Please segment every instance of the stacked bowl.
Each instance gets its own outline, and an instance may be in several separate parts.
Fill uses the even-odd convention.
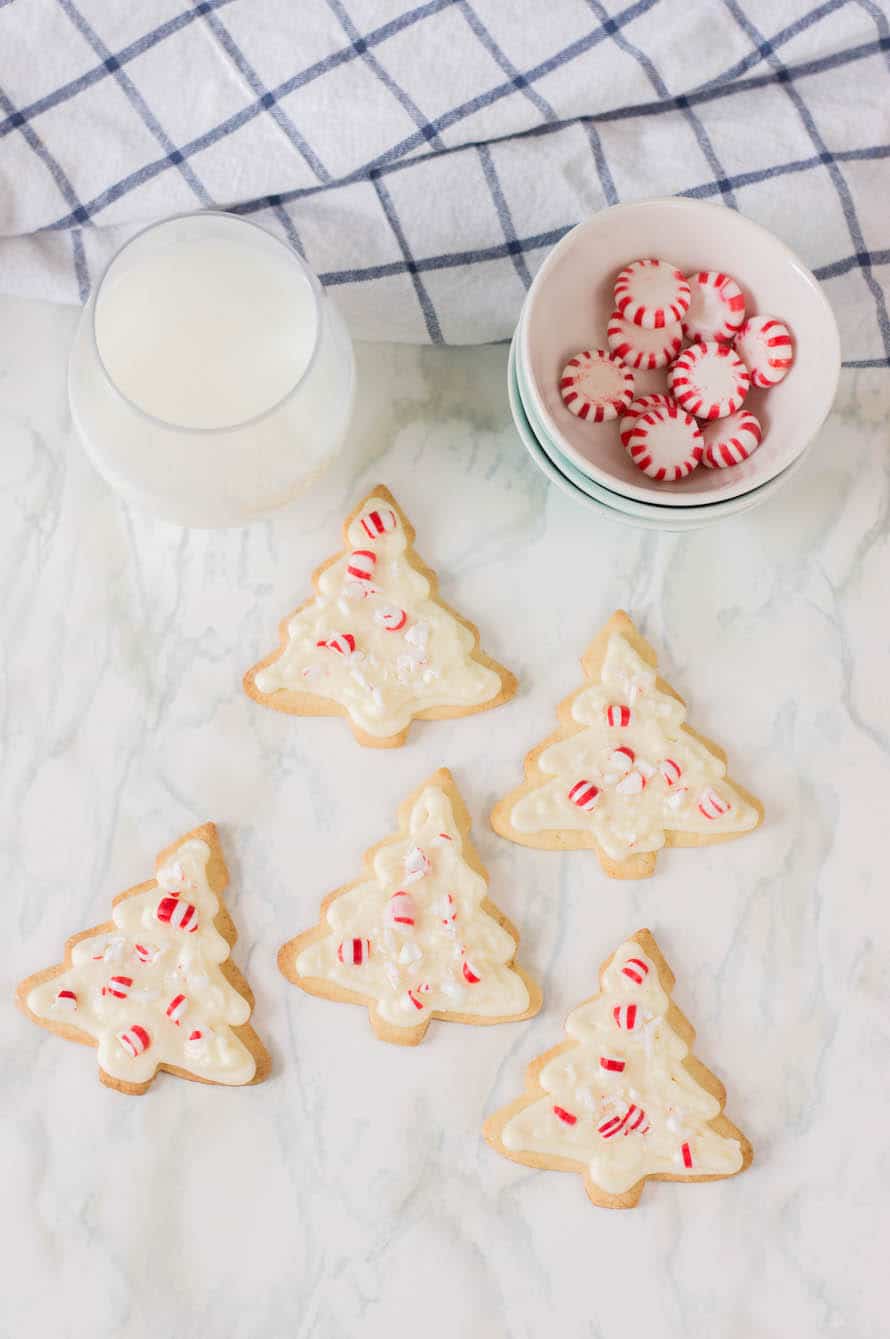
[[[835,318],[817,280],[783,243],[756,224],[727,208],[678,197],[613,206],[570,231],[546,258],[529,291],[510,348],[507,391],[517,431],[533,460],[555,485],[601,515],[636,527],[674,531],[696,529],[760,505],[793,477],[832,406],[840,369],[840,344]],[[616,277],[630,261],[657,256],[688,273],[712,270],[731,274],[742,289],[748,312],[776,315],[790,328],[794,341],[794,363],[784,379],[770,390],[750,389],[744,404],[762,422],[763,443],[748,459],[725,469],[698,468],[679,482],[656,481],[639,470],[621,443],[618,420],[594,424],[573,415],[563,403],[559,382],[565,363],[581,350],[608,349],[606,338]],[[668,391],[666,370],[634,372],[636,396]]]

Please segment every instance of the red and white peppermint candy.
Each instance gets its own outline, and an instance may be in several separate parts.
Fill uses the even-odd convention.
[[[430,992],[432,987],[428,984],[421,984],[412,988],[407,991],[407,998],[410,1003],[416,1010],[420,1011],[424,1009],[426,1005],[421,996]]]
[[[465,980],[470,984],[477,984],[481,980],[481,976],[476,968],[470,962],[465,956],[462,962],[462,974]]]
[[[110,996],[119,999],[126,999],[128,996],[133,985],[133,980],[130,976],[116,975],[109,978],[108,982],[102,987],[101,992],[102,996]]]
[[[199,1028],[195,1028],[190,1033],[184,1048],[186,1055],[191,1058],[195,1058],[203,1053],[206,1043],[206,1036],[205,1031]]]
[[[117,1040],[130,1055],[134,1059],[147,1050],[151,1044],[150,1034],[143,1026],[136,1024],[117,1034]]]
[[[579,779],[571,788],[568,793],[568,800],[584,812],[590,812],[595,809],[601,798],[600,788],[587,779]]]
[[[630,431],[625,449],[639,469],[649,477],[661,481],[676,481],[689,475],[697,466],[701,458],[703,443],[700,429],[693,416],[671,401],[669,405],[646,412],[636,418]]]
[[[616,792],[625,796],[636,796],[641,794],[647,785],[647,778],[641,769],[635,767],[625,775],[616,785]]]
[[[648,963],[641,959],[636,957],[631,957],[623,964],[621,972],[636,984],[642,984],[649,971]]]
[[[134,952],[139,962],[145,965],[150,965],[154,963],[160,955],[161,950],[157,946],[150,944],[147,945],[138,943],[134,945]]]
[[[681,327],[678,323],[662,329],[646,330],[623,318],[616,310],[611,315],[607,329],[607,340],[611,349],[626,365],[636,369],[653,370],[667,366],[681,351],[683,343]]]
[[[680,779],[682,775],[682,770],[679,764],[673,758],[665,758],[659,765],[659,770],[668,787],[673,787]]]
[[[403,864],[406,882],[413,883],[427,876],[432,868],[432,863],[423,850],[416,846],[412,846],[406,853],[403,859]]]
[[[368,938],[356,937],[342,941],[338,946],[337,953],[338,960],[345,965],[356,966],[365,965],[371,954],[371,944]]]
[[[552,1109],[555,1116],[563,1123],[569,1126],[574,1126],[577,1122],[577,1116],[566,1109],[559,1105],[553,1105]]]
[[[64,1009],[69,1012],[77,1012],[77,996],[75,991],[69,988],[63,988],[58,991],[53,1003],[55,1008]]]
[[[630,1031],[634,1031],[641,1022],[641,1014],[637,1004],[632,1003],[624,1005],[615,1005],[612,1012],[614,1020],[619,1029]]]
[[[389,924],[394,927],[402,929],[409,929],[414,927],[416,919],[416,908],[414,900],[410,893],[404,890],[398,890],[390,897],[387,907],[386,917]]]
[[[675,398],[683,409],[701,419],[727,418],[739,410],[750,388],[751,380],[748,369],[736,352],[727,344],[714,341],[692,344],[675,360],[668,373],[668,383]]]
[[[697,806],[699,810],[706,819],[715,820],[729,812],[732,806],[729,800],[725,799],[712,787],[706,787],[697,798]]]
[[[609,421],[624,413],[633,399],[634,375],[615,355],[603,350],[587,350],[579,353],[569,360],[562,372],[559,382],[560,391],[564,403],[571,413],[583,420],[593,423]]]
[[[346,570],[348,575],[358,582],[367,582],[371,580],[376,566],[376,555],[373,551],[365,549],[356,549],[350,554]]]
[[[349,656],[355,651],[356,643],[354,636],[349,633],[341,633],[327,639],[318,640],[315,645],[320,648],[325,648],[342,655]]]
[[[634,764],[636,755],[632,749],[626,746],[620,746],[610,752],[608,759],[608,766],[610,770],[620,771],[623,776]]]
[[[688,310],[691,296],[689,284],[679,269],[666,261],[651,258],[634,260],[618,274],[614,290],[615,307],[625,320],[648,330],[662,329],[680,322]]]
[[[181,1022],[187,1011],[188,1007],[188,998],[183,994],[180,993],[173,996],[166,1008],[166,1015],[172,1022],[178,1026]]]
[[[688,340],[700,342],[732,342],[744,322],[745,314],[745,300],[737,283],[729,274],[713,271],[705,271],[687,275],[691,295],[690,304],[682,323],[683,334]]]
[[[361,518],[361,526],[370,539],[376,539],[380,536],[395,530],[397,523],[397,518],[394,511],[388,508],[370,510]]]
[[[793,363],[794,353],[792,338],[788,327],[777,318],[766,315],[758,315],[750,318],[743,324],[735,340],[735,350],[750,373],[752,385],[768,390],[783,380]]]
[[[726,418],[716,420],[705,425],[702,431],[704,446],[701,463],[707,468],[726,468],[740,463],[751,455],[762,442],[762,429],[759,420],[745,408]]]
[[[625,1060],[607,1056],[600,1056],[600,1068],[606,1071],[620,1073],[624,1071],[626,1064]]]
[[[627,447],[630,434],[637,418],[642,414],[660,408],[666,408],[674,402],[671,396],[661,393],[654,393],[636,397],[628,407],[620,422],[620,439],[623,446]]]
[[[605,713],[607,722],[610,727],[626,727],[630,724],[631,716],[631,712],[629,707],[625,705],[615,704],[610,704],[605,709]]]
[[[173,928],[192,933],[196,932],[198,928],[198,915],[196,907],[173,896],[167,896],[160,901],[156,910],[156,917],[159,922],[168,924]]]
[[[606,1139],[614,1137],[620,1133],[624,1135],[632,1133],[645,1133],[650,1129],[645,1110],[634,1104],[629,1104],[622,1115],[615,1115],[602,1122],[597,1128],[600,1135]]]
[[[407,611],[391,604],[385,604],[376,609],[373,616],[376,623],[390,631],[398,631],[405,627],[407,620]]]

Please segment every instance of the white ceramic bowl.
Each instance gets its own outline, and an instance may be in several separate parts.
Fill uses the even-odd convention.
[[[616,206],[602,211],[567,234],[548,256],[530,288],[519,329],[517,355],[531,405],[555,444],[583,474],[615,492],[660,506],[688,507],[735,498],[760,486],[783,472],[814,438],[832,406],[840,369],[840,343],[834,315],[815,277],[784,244],[766,230],[727,207],[681,198],[671,198]],[[613,307],[612,290],[617,272],[632,259],[651,254],[671,261],[684,271],[712,269],[730,272],[743,289],[749,313],[768,313],[786,321],[795,340],[795,363],[783,382],[769,392],[752,390],[745,402],[764,424],[765,441],[748,461],[727,470],[698,469],[680,484],[652,481],[635,467],[620,443],[617,421],[592,426],[566,410],[558,390],[558,377],[568,358],[583,348],[606,347],[606,326]],[[637,393],[667,388],[664,372],[636,372]]]
[[[604,489],[595,495],[585,490],[590,481],[578,473],[571,477],[563,471],[562,462],[557,463],[538,439],[526,415],[515,373],[515,338],[511,347],[508,380],[508,396],[512,415],[519,437],[534,463],[555,487],[592,513],[596,518],[638,529],[679,533],[701,529],[716,523],[727,515],[734,515],[754,508],[767,498],[781,481],[775,479],[768,487],[730,502],[715,515],[710,508],[652,508],[653,515],[632,514],[599,498],[614,496]],[[797,469],[796,463],[782,477],[782,482]]]
[[[655,525],[670,525],[671,529],[698,528],[706,523],[748,510],[766,501],[794,475],[802,464],[807,451],[802,452],[788,468],[772,479],[739,496],[693,507],[678,508],[632,499],[604,487],[578,469],[552,440],[528,399],[527,389],[515,352],[518,336],[517,332],[509,363],[515,382],[516,394],[523,413],[523,427],[533,435],[537,449],[543,453],[558,472],[583,493],[605,507],[639,519],[647,519]]]

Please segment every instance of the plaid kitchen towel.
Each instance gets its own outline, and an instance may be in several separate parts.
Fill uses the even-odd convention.
[[[720,201],[759,221],[790,243],[824,281],[838,317],[848,366],[890,366],[887,278],[890,261],[890,26],[884,4],[872,0],[582,0],[299,0],[151,0],[137,5],[105,0],[0,0],[0,289],[17,294],[81,301],[115,248],[146,223],[169,214],[214,205],[237,210],[288,240],[324,279],[359,338],[458,343],[498,340],[510,335],[530,278],[550,247],[578,220],[615,201],[670,194]]]

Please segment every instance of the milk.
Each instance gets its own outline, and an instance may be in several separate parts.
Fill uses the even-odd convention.
[[[282,240],[233,214],[205,211],[156,223],[120,249],[83,311],[69,361],[69,403],[77,434],[100,473],[127,500],[178,524],[208,526],[245,523],[291,502],[332,462],[345,435],[354,395],[354,363],[350,336],[338,312],[305,264]]]
[[[105,369],[117,389],[142,411],[169,424],[190,429],[223,429],[253,419],[281,401],[300,380],[312,356],[317,334],[317,302],[309,281],[297,266],[283,265],[274,250],[254,241],[254,230],[221,228],[220,235],[187,236],[144,252],[112,270],[97,299],[95,315],[96,344]]]

